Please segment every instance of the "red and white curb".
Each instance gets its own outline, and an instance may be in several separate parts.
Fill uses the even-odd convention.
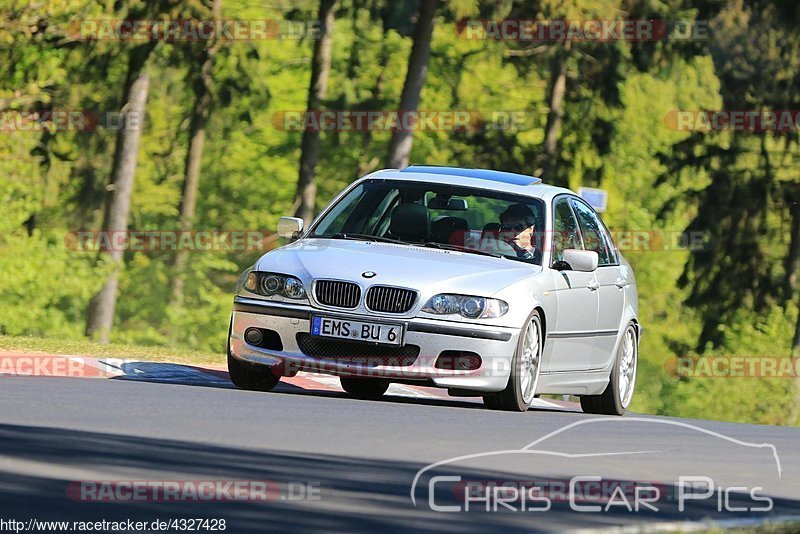
[[[32,352],[10,351],[0,351],[0,377],[59,377],[82,378],[112,378],[126,380],[224,387],[233,387],[223,367],[202,367],[193,365],[130,359],[97,358],[74,355],[58,355]],[[277,392],[290,392],[299,389],[305,392],[342,392],[338,376],[300,372],[294,377],[284,377],[276,388]],[[444,389],[392,383],[386,394],[392,396],[422,399],[457,399],[448,395]],[[575,403],[549,399],[535,399],[532,407],[544,409],[578,409]],[[480,402],[480,398],[459,398],[460,401]]]

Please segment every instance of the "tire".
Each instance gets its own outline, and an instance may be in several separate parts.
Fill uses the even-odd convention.
[[[390,384],[388,380],[371,378],[340,377],[341,388],[350,395],[356,398],[366,400],[375,400],[380,399],[387,390]]]
[[[499,401],[499,394],[492,394],[488,395],[483,395],[483,402],[485,407],[492,410],[499,410],[501,409]]]
[[[584,413],[622,416],[628,407],[634,392],[638,359],[638,342],[635,325],[631,321],[626,328],[618,349],[608,385],[601,395],[587,395],[580,397],[581,407]]]
[[[230,346],[228,346],[227,355],[227,363],[230,380],[237,387],[242,389],[256,391],[270,391],[280,382],[280,377],[274,374],[269,367],[251,364],[237,360],[231,355]]]
[[[534,311],[528,319],[520,334],[519,339],[512,362],[512,366],[508,383],[505,389],[498,393],[483,396],[484,405],[489,409],[522,412],[526,411],[536,396],[536,389],[539,380],[544,340],[541,317],[538,311]]]

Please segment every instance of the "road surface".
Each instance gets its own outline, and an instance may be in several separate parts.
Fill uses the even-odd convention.
[[[505,528],[523,531],[556,531],[634,526],[649,530],[655,526],[710,519],[728,521],[721,525],[800,514],[800,430],[796,429],[631,415],[621,418],[599,418],[547,401],[523,414],[488,411],[474,400],[445,398],[430,389],[394,387],[384,401],[355,401],[336,389],[335,379],[298,376],[269,394],[238,390],[229,385],[224,373],[177,365],[136,362],[116,365],[116,377],[90,378],[4,376],[0,383],[0,519],[90,521],[224,519],[227,532],[260,532],[272,530],[403,531],[456,532]],[[636,491],[622,482],[658,490],[659,498],[630,512],[619,500],[605,511],[608,500],[572,499],[563,491],[575,477],[599,476],[607,488],[626,487],[622,497],[633,508]],[[540,486],[540,499],[524,512],[522,496],[499,506],[495,500],[471,500],[470,510],[465,512],[464,484],[478,483],[476,496],[493,482]],[[231,500],[228,492],[215,493],[217,501],[194,499],[185,482],[267,481],[267,498],[256,489]],[[679,510],[678,480],[682,475],[713,481],[714,494],[684,493],[684,511]],[[180,496],[166,501],[151,489],[126,500],[135,484],[181,484]],[[603,511],[577,511],[575,507],[599,504]],[[582,478],[575,488],[592,488]]]

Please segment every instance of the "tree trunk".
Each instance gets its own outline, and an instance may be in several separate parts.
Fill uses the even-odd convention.
[[[137,48],[131,53],[122,110],[123,116],[121,128],[117,136],[110,188],[110,197],[104,217],[103,231],[108,233],[123,232],[127,231],[131,197],[138,154],[139,144],[149,85],[149,78],[144,72],[145,60],[154,46],[148,44]],[[123,250],[112,248],[108,254],[114,266],[100,291],[95,295],[90,303],[87,319],[86,335],[102,343],[108,343],[113,323],[116,304],[119,272],[123,265]],[[139,122],[135,125],[128,126],[128,116],[133,116]]]
[[[312,69],[307,104],[307,111],[313,112],[320,109],[322,102],[327,97],[327,89],[331,63],[332,37],[334,22],[334,8],[337,0],[320,0],[319,15],[320,35],[314,46],[312,61]],[[296,216],[302,218],[307,226],[313,220],[315,208],[316,194],[315,171],[319,156],[320,132],[308,129],[303,132],[297,189],[293,208]]]
[[[795,199],[790,196],[788,199],[791,225],[789,250],[785,262],[785,279],[784,298],[787,303],[792,300],[797,284],[798,271],[800,271],[800,199]]]
[[[800,425],[800,375],[793,378],[793,385],[792,390],[793,400],[788,424],[793,425]],[[800,357],[800,301],[798,301],[798,315],[795,326],[795,329],[790,352],[790,357]],[[796,238],[797,234],[793,233],[792,238],[793,242]],[[795,229],[793,223],[793,231]]]
[[[557,153],[558,138],[563,114],[563,107],[567,76],[566,63],[570,48],[570,41],[566,41],[563,49],[558,50],[553,60],[549,91],[549,110],[545,130],[544,151],[542,163],[542,178],[555,185],[568,186],[563,180],[556,180],[552,174]]]
[[[789,206],[791,228],[789,249],[785,261],[785,270],[784,309],[786,309],[797,293],[797,279],[800,268],[800,187],[796,184],[787,185],[788,189],[784,195]],[[788,422],[789,425],[800,425],[800,376],[793,378],[792,392],[793,400]],[[795,323],[795,328],[790,350],[790,357],[800,356],[800,295],[797,302],[798,308],[798,316]]]
[[[189,146],[185,161],[185,168],[179,219],[179,229],[184,232],[191,229],[195,216],[198,190],[200,181],[200,172],[207,125],[211,109],[213,76],[212,78],[213,59],[218,49],[219,42],[209,42],[210,46],[203,49],[200,72],[193,85],[195,98],[191,113],[189,135]],[[170,306],[179,306],[183,305],[185,274],[189,251],[177,249],[174,259],[174,274],[172,282]],[[220,19],[221,0],[213,0],[213,16],[215,21]]]
[[[795,328],[792,345],[792,354],[800,354],[800,313],[798,313],[798,317]],[[800,301],[798,305],[800,308]]]
[[[381,47],[379,55],[379,66],[380,72],[370,93],[370,101],[372,109],[381,109],[376,106],[380,101],[383,93],[390,55],[388,48],[388,39],[389,19],[391,15],[391,4],[386,3],[381,11],[382,30]],[[364,133],[362,139],[362,151],[363,155],[358,164],[355,178],[359,178],[372,171],[380,164],[380,160],[377,156],[368,161],[366,159],[372,139],[372,131],[368,129]]]
[[[421,91],[428,67],[433,29],[438,0],[422,0],[414,33],[414,40],[408,63],[407,73],[401,97],[399,108],[400,113],[418,111]],[[413,132],[396,130],[392,133],[387,160],[387,168],[402,168],[408,165],[413,142]]]
[[[796,292],[798,268],[800,268],[800,202],[795,201],[790,204],[791,222],[791,233],[789,251],[786,260],[786,295],[787,303],[793,299]],[[800,353],[800,302],[798,302],[799,312],[792,343],[792,353]]]

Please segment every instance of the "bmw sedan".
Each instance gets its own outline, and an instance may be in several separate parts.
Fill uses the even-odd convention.
[[[288,243],[265,254],[242,275],[237,288],[229,331],[228,364],[231,381],[240,388],[270,391],[282,378],[302,371],[338,375],[344,391],[363,399],[378,399],[393,382],[446,388],[452,396],[480,396],[491,409],[525,411],[539,394],[568,394],[578,396],[585,412],[621,415],[631,402],[635,384],[640,334],[635,276],[595,210],[569,190],[543,184],[539,178],[506,172],[429,166],[412,166],[399,170],[379,170],[352,183],[331,202],[307,229],[298,218],[282,217],[277,231]]]

